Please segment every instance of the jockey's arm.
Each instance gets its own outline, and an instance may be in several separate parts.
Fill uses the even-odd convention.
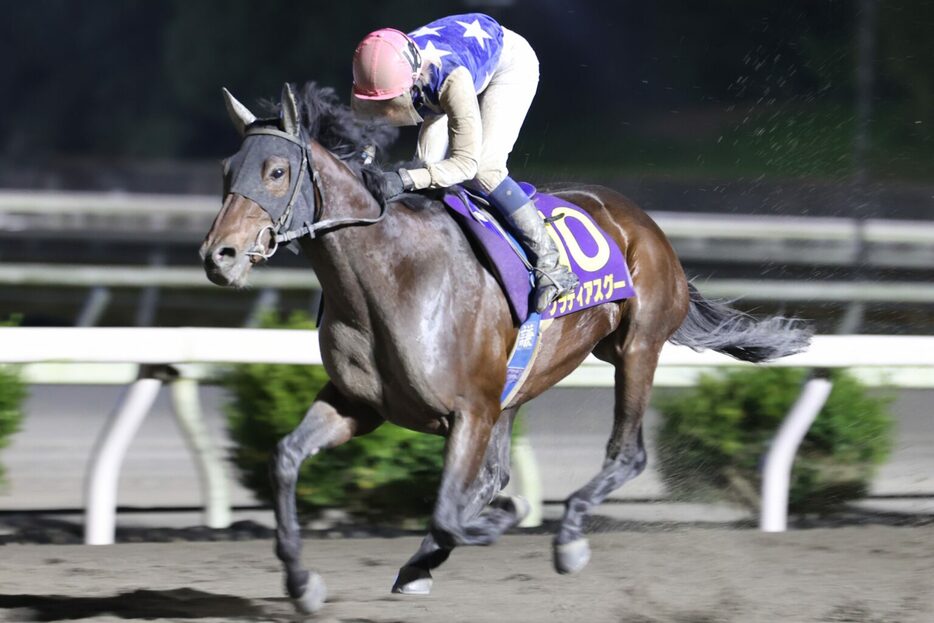
[[[482,127],[479,104],[471,75],[466,68],[461,67],[451,72],[440,89],[439,96],[440,107],[448,117],[448,135],[449,157],[436,163],[428,164],[426,168],[409,170],[415,189],[432,188],[445,188],[473,179],[477,173],[482,141]],[[424,143],[428,134],[423,126],[419,139],[419,153],[428,153],[432,151]]]

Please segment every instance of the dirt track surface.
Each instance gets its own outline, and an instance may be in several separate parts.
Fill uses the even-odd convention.
[[[436,574],[433,594],[427,598],[393,596],[388,591],[398,566],[416,549],[417,538],[306,540],[305,558],[321,572],[330,590],[329,602],[314,620],[345,623],[392,622],[551,622],[674,623],[848,621],[879,623],[934,622],[934,526],[907,528],[873,526],[810,530],[768,536],[751,530],[681,529],[669,532],[604,533],[591,536],[594,560],[579,576],[558,576],[551,570],[549,537],[511,534],[494,547],[462,549]],[[0,621],[131,620],[219,622],[224,621],[279,621],[293,618],[291,604],[281,597],[281,575],[269,541],[250,542],[131,544],[103,547],[40,545],[0,546]]]

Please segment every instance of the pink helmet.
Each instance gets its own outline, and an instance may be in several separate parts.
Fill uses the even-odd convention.
[[[360,99],[383,100],[393,98],[403,93],[414,85],[421,67],[421,58],[416,44],[404,32],[391,28],[383,28],[370,33],[364,38],[355,51],[353,62],[353,95]]]

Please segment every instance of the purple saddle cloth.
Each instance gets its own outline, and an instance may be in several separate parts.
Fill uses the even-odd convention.
[[[629,269],[617,244],[597,224],[585,210],[559,197],[537,192],[534,186],[523,182],[521,186],[533,200],[540,213],[547,219],[558,217],[550,226],[561,255],[561,262],[569,266],[580,280],[580,286],[572,293],[558,300],[541,314],[542,320],[559,317],[597,305],[635,296]],[[497,220],[486,210],[477,205],[468,194],[458,187],[445,195],[444,201],[466,233],[482,248],[495,275],[501,284],[519,325],[528,318],[533,290],[532,276],[524,261],[525,253]]]

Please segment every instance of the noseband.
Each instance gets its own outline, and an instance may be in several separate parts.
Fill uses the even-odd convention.
[[[346,217],[317,221],[319,206],[324,203],[325,198],[320,182],[320,178],[313,162],[312,155],[307,142],[302,139],[302,135],[297,137],[277,129],[268,127],[250,128],[243,137],[254,135],[267,135],[291,142],[301,149],[302,157],[297,180],[284,212],[274,224],[263,227],[258,233],[253,246],[245,254],[268,259],[276,253],[281,243],[289,243],[306,235],[313,239],[320,234],[345,226],[356,225],[368,225],[380,222],[385,216],[387,203],[380,201],[380,211],[377,217],[371,218]],[[292,228],[294,206],[307,179],[312,185],[311,221],[303,221],[299,227]],[[262,240],[268,229],[272,233],[273,241],[271,248],[266,249]]]

